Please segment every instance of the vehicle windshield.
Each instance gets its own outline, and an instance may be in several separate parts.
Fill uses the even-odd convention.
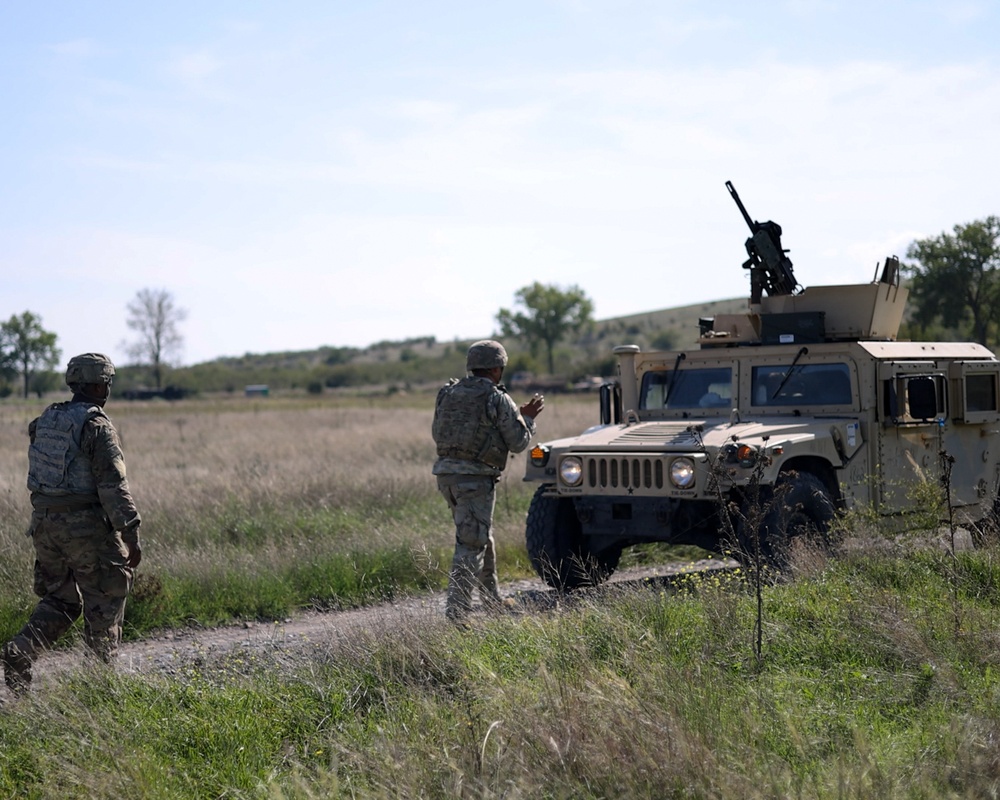
[[[779,365],[757,366],[752,369],[751,397],[754,406],[848,405],[853,402],[850,374],[848,364],[808,364],[799,366]]]
[[[641,409],[729,409],[732,403],[732,370],[729,366],[708,368],[685,368],[647,373],[643,376],[640,403]]]

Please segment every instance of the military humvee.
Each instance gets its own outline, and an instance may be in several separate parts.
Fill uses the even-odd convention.
[[[746,515],[725,510],[745,508],[751,492],[770,492],[771,505],[758,536],[763,555],[778,563],[794,536],[823,536],[837,512],[865,505],[886,520],[903,520],[919,501],[914,482],[940,479],[946,458],[950,463],[950,503],[959,522],[980,523],[994,515],[1000,476],[1000,363],[989,349],[974,343],[896,341],[907,295],[895,256],[886,259],[877,280],[869,284],[798,287],[776,222],[753,222],[731,184],[726,184],[753,234],[746,242],[751,289],[747,313],[701,320],[697,349],[645,353],[636,345],[617,346],[618,377],[600,389],[600,423],[576,436],[537,445],[530,451],[524,480],[538,483],[526,521],[526,545],[535,570],[554,588],[600,582],[615,570],[624,547],[645,542],[691,544],[719,553],[733,552],[732,531],[744,540]]]

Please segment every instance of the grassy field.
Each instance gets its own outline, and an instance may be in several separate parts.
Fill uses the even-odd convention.
[[[196,623],[206,625],[239,618],[280,618],[296,608],[348,606],[444,585],[453,547],[451,517],[430,472],[435,456],[430,430],[433,397],[397,395],[372,399],[233,398],[172,404],[111,402],[108,409],[122,436],[133,495],[142,515],[144,559],[127,612],[126,636],[134,637],[159,627]],[[25,485],[27,422],[41,410],[41,404],[0,405],[0,476],[6,489],[0,509],[0,636],[6,638],[20,626],[35,600],[30,593],[31,544],[23,535],[31,511]],[[523,453],[510,464],[499,487],[496,517],[499,567],[508,578],[528,574],[529,567],[523,545],[523,520],[533,487],[523,483]],[[551,402],[539,420],[541,435],[550,438],[578,431],[597,420],[596,398],[567,397]]]
[[[249,649],[193,662],[171,674],[127,674],[80,665],[51,687],[0,708],[0,797],[165,798],[498,797],[519,798],[892,798],[995,797],[1000,789],[1000,552],[993,546],[954,555],[910,541],[850,548],[833,560],[813,554],[798,563],[793,580],[764,588],[761,656],[754,652],[756,601],[739,571],[580,595],[553,608],[479,620],[471,635],[434,616],[405,628],[389,621],[306,648]],[[442,586],[451,548],[450,520],[430,477],[429,398],[394,398],[349,403],[278,398],[169,406],[110,405],[125,438],[133,491],[145,517],[144,585],[130,608],[129,636],[159,625],[260,615],[307,605],[348,605]],[[21,533],[27,517],[23,426],[38,408],[0,405],[0,468],[7,488],[0,514],[2,624],[5,636],[20,624],[33,600],[28,594],[30,550]],[[515,463],[500,490],[498,533],[504,578],[527,573],[521,525],[530,494]],[[557,398],[539,419],[543,439],[577,431],[597,417],[593,402]]]

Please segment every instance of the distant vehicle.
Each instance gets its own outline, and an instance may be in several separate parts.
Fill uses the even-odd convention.
[[[554,376],[540,376],[530,372],[519,371],[511,374],[509,378],[504,381],[505,385],[510,389],[523,392],[542,391],[556,392],[567,390],[568,382],[564,377]]]
[[[599,391],[601,386],[605,383],[605,379],[599,376],[589,376],[570,384],[570,391],[580,392]]]
[[[122,397],[127,400],[139,400],[162,399],[173,401],[183,399],[192,393],[191,390],[174,386],[168,386],[161,389],[145,388],[135,388],[122,391]]]
[[[752,532],[744,529],[745,514],[730,514],[725,508],[749,509],[751,484],[759,485],[769,507],[758,535],[763,555],[779,565],[797,536],[824,539],[836,512],[868,505],[885,519],[904,517],[915,509],[914,482],[940,478],[944,453],[954,457],[950,474],[951,500],[957,520],[980,524],[996,515],[1000,458],[1000,363],[991,351],[976,343],[897,342],[907,294],[894,256],[885,259],[879,279],[869,284],[799,287],[780,239],[780,225],[752,221],[731,184],[726,183],[753,234],[746,242],[751,288],[748,312],[701,320],[697,350],[643,352],[636,344],[616,347],[619,377],[600,388],[600,423],[578,435],[538,445],[531,450],[524,479],[538,484],[526,519],[526,543],[533,567],[554,588],[567,588],[603,582],[616,568],[623,548],[646,541],[691,544],[719,553],[746,554]],[[737,542],[727,541],[727,531],[736,531]]]

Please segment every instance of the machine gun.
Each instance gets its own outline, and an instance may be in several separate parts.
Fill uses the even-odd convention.
[[[759,222],[752,220],[740,199],[732,183],[727,181],[726,186],[739,209],[752,234],[745,244],[749,259],[741,266],[751,271],[751,304],[756,305],[760,303],[763,290],[770,296],[795,294],[800,288],[795,280],[792,263],[781,244],[782,227],[773,221]]]

